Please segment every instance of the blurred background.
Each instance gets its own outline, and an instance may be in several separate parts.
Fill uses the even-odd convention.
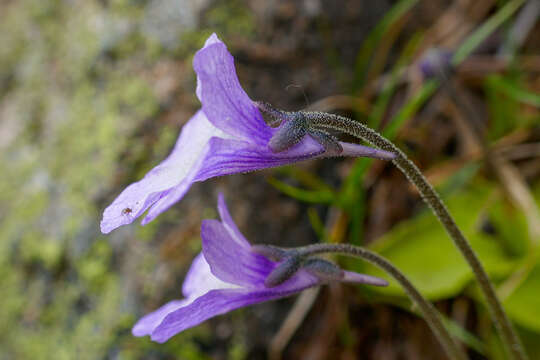
[[[193,257],[200,251],[200,219],[216,217],[216,195],[223,190],[239,229],[253,242],[292,246],[322,241],[347,242],[368,246],[394,261],[444,315],[452,332],[465,343],[472,359],[500,359],[504,356],[468,267],[440,226],[399,171],[384,161],[333,159],[304,162],[298,166],[215,179],[194,185],[182,201],[144,228],[136,222],[105,236],[98,231],[102,210],[128,185],[166,158],[182,126],[200,106],[195,94],[196,78],[190,62],[211,32],[217,33],[235,57],[239,78],[249,96],[291,111],[306,107],[350,116],[383,132],[409,154],[435,185],[492,276],[506,308],[533,359],[540,359],[540,111],[540,0],[402,0],[398,1],[340,0],[267,1],[263,0],[4,0],[0,2],[0,287],[0,359],[443,359],[442,349],[396,284],[382,290],[358,286],[329,286],[291,298],[246,308],[213,319],[162,344],[131,336],[130,329],[138,318],[181,294],[181,283]],[[338,259],[348,269],[382,275],[358,260]]]

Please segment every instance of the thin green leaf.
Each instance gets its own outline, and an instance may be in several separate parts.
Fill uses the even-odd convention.
[[[514,14],[526,0],[513,0],[510,1],[486,21],[464,41],[454,54],[452,61],[453,65],[457,65],[470,55],[489,35]]]
[[[509,316],[522,325],[531,330],[538,332],[540,332],[540,310],[538,294],[540,294],[540,263],[538,263],[532,270],[527,278],[512,294],[505,302],[504,304]]]
[[[274,178],[269,178],[268,182],[277,189],[290,197],[304,202],[318,204],[329,204],[334,202],[335,198],[335,194],[331,191],[317,190],[307,190],[299,188],[292,186]]]
[[[383,131],[384,136],[390,139],[394,139],[396,136],[398,131],[406,120],[414,116],[416,113],[432,95],[438,87],[438,83],[433,80],[424,83],[418,92],[397,112]]]
[[[367,37],[357,56],[355,70],[354,90],[360,89],[364,83],[366,74],[371,60],[372,55],[379,42],[394,23],[407,13],[419,0],[401,0],[390,10],[385,15],[383,18],[371,32]]]
[[[519,87],[513,82],[508,79],[498,75],[494,75],[487,78],[487,83],[501,93],[507,96],[516,101],[531,105],[531,106],[540,107],[540,95]]]
[[[286,166],[275,169],[276,173],[279,173],[290,177],[294,179],[299,182],[303,186],[308,188],[311,190],[318,190],[330,192],[335,191],[332,187],[325,183],[324,180],[312,172],[304,170],[296,166]]]
[[[311,207],[309,207],[307,211],[308,217],[308,218],[313,229],[317,235],[317,236],[321,242],[325,242],[327,238],[326,234],[326,230],[325,226],[323,222],[319,216],[315,208]]]
[[[480,354],[485,355],[486,353],[486,345],[476,336],[461,326],[451,319],[441,314],[445,327],[447,328],[451,335],[455,337]]]

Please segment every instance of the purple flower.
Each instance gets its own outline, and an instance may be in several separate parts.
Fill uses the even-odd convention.
[[[311,136],[305,136],[293,146],[277,153],[273,152],[268,145],[271,138],[280,128],[272,128],[266,124],[257,107],[250,99],[241,87],[235,72],[234,59],[223,44],[214,33],[206,42],[204,47],[195,54],[193,65],[198,77],[196,93],[202,104],[202,108],[185,124],[171,154],[141,180],[129,186],[105,209],[101,223],[101,232],[107,233],[122,225],[128,224],[148,210],[142,224],[146,224],[181,199],[193,183],[217,176],[245,172],[288,164],[311,158],[338,155],[332,152],[325,152],[325,148]],[[343,150],[339,155],[348,156],[362,156],[391,159],[394,154],[359,145],[339,142]]]
[[[218,200],[218,210],[222,221],[214,220],[205,220],[202,224],[201,233],[203,250],[194,260],[183,283],[182,292],[185,298],[181,300],[174,300],[140,319],[131,330],[135,336],[150,335],[152,340],[162,343],[182,331],[197,325],[210,318],[238,308],[291,295],[305,289],[331,281],[323,276],[319,277],[301,268],[281,284],[273,287],[264,286],[268,275],[280,264],[255,252],[252,247],[240,232],[230,216],[221,193]],[[385,280],[357,273],[340,270],[342,281],[369,284],[379,286],[388,285]]]

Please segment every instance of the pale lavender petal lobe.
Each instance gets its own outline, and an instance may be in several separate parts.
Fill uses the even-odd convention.
[[[198,111],[184,126],[175,146],[170,155],[162,162],[145,175],[143,179],[129,186],[105,209],[101,223],[101,232],[107,233],[122,225],[128,224],[132,222],[160,199],[168,196],[172,189],[182,183],[196,162],[212,136],[225,136],[221,131],[213,126],[206,118],[202,111]]]
[[[182,292],[185,297],[193,298],[201,295],[213,289],[232,288],[237,288],[237,286],[223,281],[218,278],[212,273],[209,265],[203,253],[201,251],[193,261],[184,281],[182,288]]]
[[[184,299],[185,300],[174,300],[167,303],[151,313],[150,313],[139,319],[132,329],[132,334],[139,337],[147,335],[151,335],[155,329],[163,320],[168,314],[178,309],[186,304],[188,300]]]
[[[195,178],[203,165],[210,149],[210,144],[208,143],[198,154],[199,158],[197,159],[183,179],[175,186],[170,189],[154,203],[140,224],[145,225],[167,210],[177,202],[182,199],[191,186],[195,182]],[[213,138],[209,140],[212,141]]]

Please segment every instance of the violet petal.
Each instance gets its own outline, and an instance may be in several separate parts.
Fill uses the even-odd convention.
[[[223,43],[216,37],[194,55],[193,66],[198,76],[198,94],[201,100],[203,110],[213,124],[227,133],[237,138],[261,145],[266,145],[272,135],[271,128],[267,126],[260,112],[242,88],[237,77],[233,58]]]
[[[205,159],[204,164],[197,175],[194,181],[202,181],[213,177],[238,173],[243,173],[261,169],[280,166],[312,158],[323,153],[324,150],[321,145],[310,138],[306,139],[289,150],[276,154],[272,153],[268,147],[263,147],[245,142],[227,139],[215,138],[211,139],[210,144],[209,156]]]
[[[133,327],[131,331],[133,335],[139,337],[147,335],[151,335],[155,329],[163,320],[168,314],[180,308],[188,303],[189,301],[187,298],[182,300],[173,300],[160,307],[160,308],[146,315],[137,321],[137,322]]]
[[[240,245],[247,248],[251,248],[251,245],[246,238],[242,234],[233,220],[227,207],[223,193],[218,193],[218,209],[219,215],[222,221],[222,223],[230,234],[233,239]]]
[[[206,320],[215,316],[226,313],[235,309],[246,306],[291,295],[312,286],[317,285],[317,281],[313,276],[300,272],[284,283],[274,288],[269,289],[243,290],[213,290],[198,298],[190,304],[169,313],[151,335],[152,340],[162,343],[178,333],[184,330],[197,325]]]
[[[201,251],[194,259],[183,283],[182,292],[186,299],[171,301],[158,309],[144,316],[136,323],[132,329],[133,336],[141,336],[150,335],[168,314],[182,307],[190,304],[199,297],[212,290],[223,289],[239,289],[236,285],[224,282],[212,274],[210,267]]]
[[[263,286],[265,280],[268,275],[274,268],[275,264],[263,256],[250,251],[250,248],[246,248],[235,241],[222,223],[216,220],[203,220],[201,227],[201,235],[204,255],[210,266],[212,273],[222,281],[243,286],[247,288],[258,287]]]

